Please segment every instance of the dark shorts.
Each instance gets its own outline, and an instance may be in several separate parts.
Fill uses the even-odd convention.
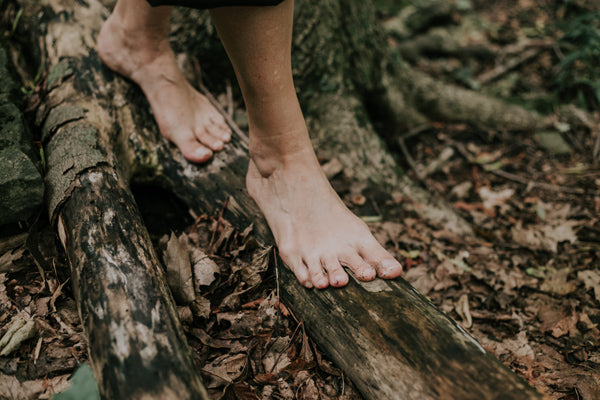
[[[181,6],[200,9],[206,9],[231,6],[273,6],[282,2],[284,0],[147,0],[153,6],[161,6],[166,5],[177,6]]]

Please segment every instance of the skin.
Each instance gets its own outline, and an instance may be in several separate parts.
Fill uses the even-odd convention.
[[[310,142],[309,135],[297,98],[292,76],[291,61],[291,43],[293,16],[293,0],[287,0],[275,7],[224,7],[211,10],[211,16],[234,68],[245,102],[249,119],[250,159],[246,180],[247,190],[263,212],[276,240],[282,260],[293,270],[299,282],[308,288],[340,287],[347,284],[349,277],[343,267],[349,268],[358,279],[368,281],[377,277],[391,279],[401,275],[402,267],[374,238],[365,223],[349,211],[331,187],[320,167]],[[136,82],[147,96],[162,134],[178,146],[187,159],[194,162],[205,162],[214,151],[221,150],[230,137],[230,132],[223,119],[207,100],[187,83],[178,69],[167,41],[170,7],[151,8],[145,0],[119,0],[112,14],[103,27],[98,38],[98,53],[110,68]]]

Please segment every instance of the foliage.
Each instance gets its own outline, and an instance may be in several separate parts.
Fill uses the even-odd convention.
[[[558,71],[555,77],[554,83],[556,92],[562,97],[573,98],[577,99],[581,108],[595,109],[600,103],[600,9],[594,10],[573,6],[570,1],[565,0],[565,19],[557,23],[564,34],[560,41],[561,47],[567,50],[560,62]]]
[[[70,387],[65,391],[53,396],[52,400],[99,400],[99,390],[92,371],[88,364],[82,364],[75,372],[70,379],[71,383]]]

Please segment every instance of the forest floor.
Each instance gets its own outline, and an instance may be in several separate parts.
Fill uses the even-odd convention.
[[[599,156],[600,128],[596,120],[559,127],[562,134],[509,132],[457,124],[432,124],[407,133],[395,148],[400,164],[425,187],[451,202],[476,230],[477,238],[462,238],[429,225],[403,209],[404,197],[383,203],[363,188],[354,187],[341,171],[331,181],[350,208],[367,221],[375,235],[406,267],[405,278],[462,326],[502,362],[549,397],[558,400],[600,400],[600,165]],[[208,254],[216,263],[197,279],[197,299],[190,305],[178,308],[196,362],[214,399],[362,399],[344,375],[321,354],[292,312],[293,306],[278,302],[278,278],[272,249],[261,249],[252,238],[251,229],[237,231],[221,216],[197,216],[166,243],[169,227],[148,223],[161,258],[180,244]],[[0,338],[15,323],[24,326],[11,354],[0,356],[0,399],[48,398],[65,388],[74,370],[87,360],[86,344],[70,285],[68,263],[55,235],[42,216],[27,233],[0,237]],[[586,94],[552,94],[553,67],[561,60],[560,48],[554,45],[564,32],[548,28],[561,14],[560,1],[502,0],[493,3],[475,0],[471,13],[496,28],[483,39],[473,35],[472,44],[485,44],[501,54],[490,60],[465,60],[457,56],[419,57],[415,63],[421,70],[471,88],[493,69],[501,74],[478,89],[551,110],[558,100],[585,106]],[[400,48],[402,43],[391,35],[389,41]],[[524,39],[538,48],[519,45]],[[0,352],[8,346],[0,340]],[[157,218],[148,212],[145,219]],[[516,60],[513,68],[503,68]]]

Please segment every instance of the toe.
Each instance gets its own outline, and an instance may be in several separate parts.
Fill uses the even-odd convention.
[[[311,281],[315,287],[321,289],[326,288],[329,284],[329,280],[325,274],[321,263],[319,257],[312,257],[304,260],[304,264],[307,266]]]
[[[214,134],[209,127],[204,126],[204,127],[198,130],[195,135],[199,142],[214,151],[219,151],[223,149],[224,144],[223,140],[219,138],[218,134]]]
[[[357,278],[362,281],[370,281],[374,279],[376,275],[376,270],[368,263],[357,253],[350,250],[349,252],[339,257],[340,263],[346,266],[352,270]]]
[[[334,255],[332,256],[324,257],[322,261],[322,265],[327,273],[329,279],[329,283],[334,287],[340,287],[345,286],[348,282],[348,275],[343,269],[337,257]]]
[[[375,268],[379,277],[387,279],[392,279],[398,277],[402,272],[402,267],[400,263],[386,250],[373,238],[367,245],[359,247],[361,257]]]
[[[183,156],[188,160],[192,162],[199,163],[205,162],[209,160],[213,153],[210,149],[198,142],[195,137],[190,134],[189,136],[184,136],[182,139],[176,136],[171,139],[175,145],[179,148]]]
[[[301,284],[307,288],[312,288],[313,286],[310,278],[308,269],[307,268],[300,257],[289,256],[283,253],[280,253],[280,256],[283,262],[292,270],[300,284]]]

